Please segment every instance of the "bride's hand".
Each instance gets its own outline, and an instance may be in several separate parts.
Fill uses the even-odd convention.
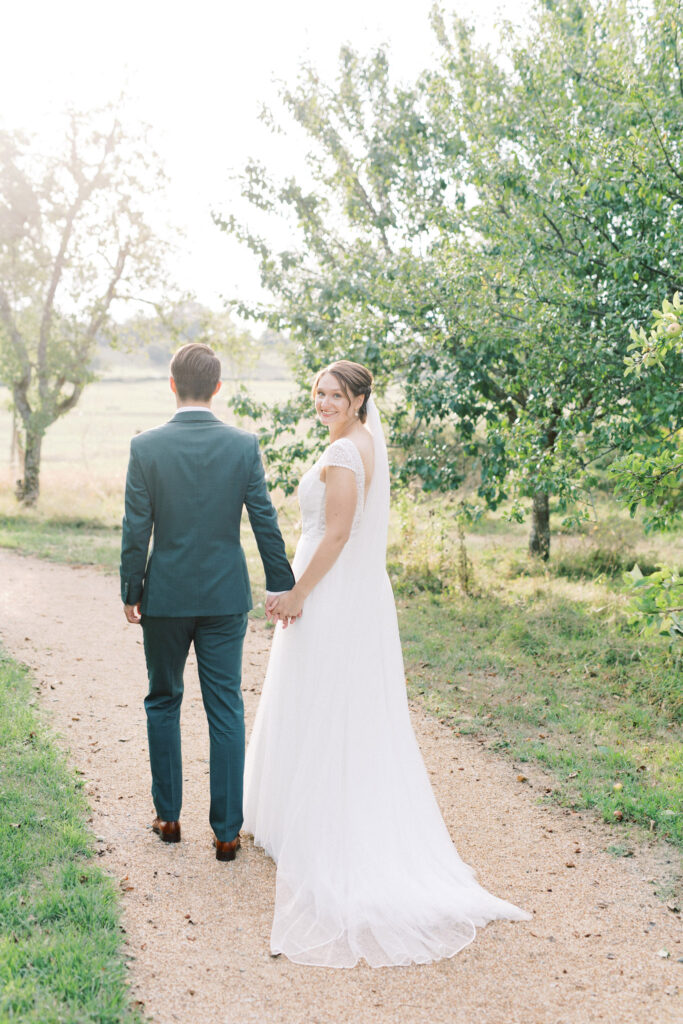
[[[304,600],[295,587],[293,589],[280,595],[272,606],[272,612],[282,623],[284,629],[302,615]]]

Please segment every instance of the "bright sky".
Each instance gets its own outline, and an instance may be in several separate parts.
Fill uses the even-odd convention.
[[[296,173],[303,163],[296,145],[277,144],[257,119],[261,104],[275,104],[277,79],[292,82],[302,60],[310,60],[327,80],[333,79],[339,47],[347,41],[364,54],[381,43],[389,46],[396,78],[409,81],[428,65],[436,49],[428,18],[434,0],[346,0],[332,4],[319,0],[256,0],[252,4],[213,0],[39,0],[4,1],[2,13],[4,44],[0,66],[1,126],[41,132],[70,101],[82,109],[103,104],[126,88],[134,114],[155,127],[154,142],[171,180],[169,201],[174,222],[186,232],[186,247],[175,269],[183,285],[194,290],[202,301],[215,306],[220,295],[257,294],[257,277],[254,259],[211,224],[210,209],[226,210],[235,200],[237,186],[228,179],[254,155],[285,175]],[[519,22],[532,0],[451,0],[444,5],[471,18],[489,38],[499,15]]]

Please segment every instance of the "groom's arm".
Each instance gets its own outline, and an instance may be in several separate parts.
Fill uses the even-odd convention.
[[[121,582],[121,599],[127,608],[135,607],[141,601],[150,539],[153,523],[152,503],[138,458],[132,444],[126,481],[125,502],[125,511],[122,527],[122,538],[120,572]],[[132,618],[125,612],[129,621],[137,621]]]
[[[278,525],[277,514],[268,491],[257,439],[253,437],[254,446],[250,476],[245,495],[245,503],[266,576],[266,590],[270,592],[287,591],[294,586],[295,580],[285,552],[285,545]]]

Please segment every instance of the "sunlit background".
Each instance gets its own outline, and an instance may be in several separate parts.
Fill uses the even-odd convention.
[[[260,443],[289,555],[294,554],[301,512],[292,490],[315,458],[309,380],[327,359],[348,354],[375,371],[394,472],[387,566],[396,596],[409,696],[450,730],[483,744],[516,801],[543,799],[545,823],[586,820],[591,849],[540,891],[548,921],[575,906],[584,861],[585,920],[594,921],[567,973],[558,974],[545,940],[527,931],[519,954],[535,967],[524,976],[529,1019],[542,1019],[553,974],[554,1006],[574,1021],[592,1019],[597,992],[606,1020],[623,1020],[626,1006],[640,1006],[639,1019],[668,1020],[680,981],[677,946],[661,946],[683,907],[682,875],[675,869],[683,842],[683,126],[681,0],[440,0],[446,22],[456,12],[476,26],[477,41],[497,50],[500,26],[511,22],[523,39],[504,38],[495,61],[478,52],[455,59],[428,99],[412,89],[425,119],[411,119],[408,132],[398,103],[386,118],[388,142],[379,147],[356,129],[343,139],[358,160],[358,185],[397,155],[393,245],[381,245],[384,209],[354,210],[354,175],[341,173],[329,189],[315,183],[308,210],[324,209],[323,227],[294,237],[286,221],[242,200],[236,178],[253,156],[265,167],[254,176],[256,194],[271,182],[309,178],[304,149],[315,143],[278,104],[278,82],[292,89],[304,63],[314,67],[329,90],[310,86],[306,95],[338,97],[339,48],[348,43],[363,58],[386,49],[394,83],[412,86],[443,52],[429,24],[433,0],[5,0],[0,4],[0,289],[9,289],[20,340],[9,332],[14,318],[0,315],[0,551],[6,604],[17,623],[15,656],[44,666],[47,709],[82,653],[85,698],[101,670],[99,655],[116,665],[121,634],[96,635],[91,598],[107,571],[108,612],[121,628],[117,580],[120,530],[131,437],[168,420],[176,410],[167,371],[172,350],[189,336],[212,341],[223,360],[223,386],[212,407],[219,417],[253,432],[262,427]],[[15,980],[0,993],[0,1019],[44,1024],[46,1006],[64,1019],[92,1020],[100,1008],[138,998],[168,1002],[168,983],[162,972],[157,995],[136,987],[102,1001],[102,959],[82,952],[101,944],[116,980],[130,973],[109,954],[112,888],[73,887],[83,867],[65,825],[64,784],[45,773],[45,796],[30,796],[26,765],[51,766],[24,713],[39,693],[18,688],[16,702],[0,708],[4,825],[0,827],[0,861],[21,873],[8,889],[18,938],[0,962]],[[100,198],[85,209],[54,307],[47,280],[59,253],[66,220],[58,173],[56,186],[40,157],[64,153],[69,106],[86,113],[117,102],[123,140]],[[134,183],[130,208],[149,231],[130,265],[131,299],[111,307],[111,323],[89,331],[125,234],[125,176]],[[211,210],[265,237],[273,296],[261,295],[258,259],[212,222]],[[657,920],[657,927],[631,929],[637,971],[617,974],[614,922]],[[80,566],[84,600],[67,600],[37,558]],[[624,887],[596,918],[591,878],[624,863]],[[258,617],[263,614],[265,579],[254,538],[246,521],[243,536]],[[350,75],[373,125],[385,116],[362,75]],[[167,195],[147,199],[145,170],[166,169]],[[134,137],[148,123],[148,168],[133,165]],[[433,1004],[439,1020],[460,994],[436,985]],[[269,106],[286,134],[272,135],[258,117]],[[0,656],[0,700],[17,687]],[[106,709],[83,716],[83,729],[108,721]],[[280,316],[266,328],[261,303],[269,298]],[[339,231],[340,259],[327,258],[326,243]],[[66,843],[62,867],[51,853],[51,837]],[[492,822],[505,811],[506,793],[486,811]],[[71,930],[76,896],[86,934]],[[86,125],[111,130],[111,117],[85,118]],[[179,1008],[183,1020],[196,1020],[195,1005]]]
[[[302,171],[301,145],[294,135],[274,138],[258,119],[262,106],[277,107],[278,82],[293,83],[302,62],[311,62],[326,80],[334,80],[340,47],[347,42],[363,54],[382,44],[388,46],[395,78],[410,82],[434,60],[437,50],[429,19],[434,0],[397,4],[391,0],[352,0],[336,5],[300,0],[284,4],[271,0],[250,5],[198,0],[194,3],[122,0],[114,4],[67,0],[54,4],[37,0],[5,6],[3,21],[6,44],[0,68],[0,125],[49,136],[61,112],[69,103],[85,110],[127,95],[125,110],[131,118],[153,125],[152,139],[169,177],[168,205],[171,222],[185,233],[174,270],[180,283],[208,305],[219,306],[221,298],[250,297],[259,289],[255,262],[211,222],[210,209],[239,208],[238,188],[232,178],[252,155],[286,175]],[[473,19],[483,39],[495,40],[495,24],[505,18],[520,24],[529,5],[528,0],[456,2],[443,5]]]

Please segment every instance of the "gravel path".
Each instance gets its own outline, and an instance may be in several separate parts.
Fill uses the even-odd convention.
[[[165,846],[153,835],[143,704],[146,680],[140,630],[124,623],[115,580],[88,569],[54,565],[0,551],[0,639],[8,651],[31,667],[50,716],[87,788],[101,863],[121,883],[133,992],[155,1024],[210,1022],[217,1024],[405,1024],[583,1024],[587,1022],[673,1024],[683,1022],[683,939],[681,919],[654,896],[654,882],[677,868],[675,854],[657,847],[639,849],[635,858],[617,860],[605,848],[624,839],[589,817],[539,803],[546,779],[525,766],[528,782],[518,782],[518,770],[473,739],[456,736],[414,707],[413,722],[444,816],[462,857],[477,868],[479,880],[494,893],[535,912],[530,924],[494,923],[480,931],[474,943],[449,961],[412,968],[334,970],[302,967],[268,956],[275,867],[248,839],[233,865],[215,862],[208,824],[208,736],[194,664],[188,667],[183,715],[185,778],[182,844]],[[248,731],[257,703],[269,646],[269,633],[261,623],[251,622],[246,638],[244,684]]]

